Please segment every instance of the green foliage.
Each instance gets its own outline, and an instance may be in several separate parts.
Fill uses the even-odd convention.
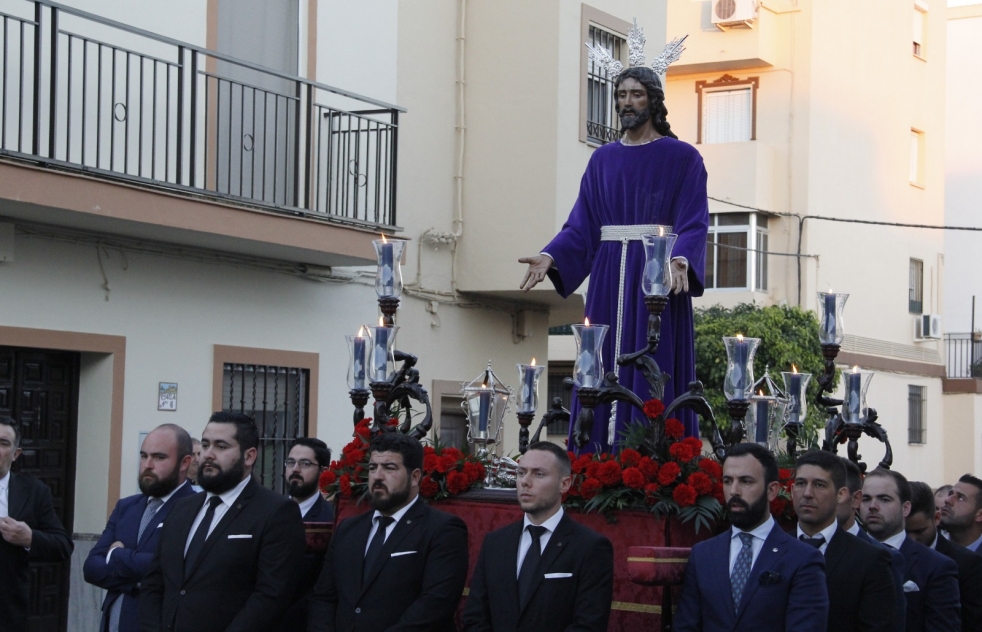
[[[813,374],[808,387],[806,423],[803,436],[798,443],[804,447],[817,447],[825,421],[825,414],[814,402],[820,390],[816,377],[824,370],[824,362],[819,341],[819,323],[815,313],[795,307],[779,306],[761,307],[750,304],[741,304],[732,309],[715,306],[696,310],[694,316],[697,379],[706,386],[706,395],[722,428],[728,427],[724,395],[722,390],[726,369],[726,354],[722,338],[740,333],[747,337],[760,338],[761,342],[755,358],[754,369],[755,380],[763,376],[765,368],[769,366],[771,377],[778,386],[783,388],[782,371],[790,371],[793,363],[800,372]],[[703,436],[709,436],[710,428],[702,427]]]

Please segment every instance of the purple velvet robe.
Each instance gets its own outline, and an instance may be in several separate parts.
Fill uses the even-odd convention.
[[[585,312],[591,323],[611,326],[603,345],[604,372],[618,371],[619,381],[647,401],[650,387],[639,369],[616,366],[616,322],[620,273],[621,241],[601,241],[601,226],[655,224],[670,225],[678,236],[671,257],[685,257],[689,264],[689,293],[671,296],[661,321],[661,342],[654,357],[662,371],[672,376],[665,386],[665,406],[688,390],[688,383],[695,379],[695,358],[692,297],[703,295],[708,218],[707,176],[700,153],[689,144],[667,137],[644,145],[626,146],[616,141],[598,148],[593,154],[582,179],[579,196],[561,232],[542,251],[553,257],[556,266],[548,273],[559,294],[566,298],[590,275]],[[620,354],[635,352],[647,345],[647,311],[640,282],[645,264],[643,243],[633,239],[628,245]],[[611,451],[608,435],[610,404],[596,407],[591,442],[582,452]],[[643,413],[623,402],[618,404],[614,446],[625,428],[634,420],[644,421]],[[682,411],[678,417],[685,425],[687,436],[698,436],[698,420],[690,411]],[[573,450],[572,432],[580,406],[574,392],[569,444]]]

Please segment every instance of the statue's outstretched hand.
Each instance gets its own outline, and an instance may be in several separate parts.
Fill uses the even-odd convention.
[[[672,259],[670,266],[672,281],[672,291],[676,294],[689,291],[688,274],[688,263],[686,259],[680,257]]]
[[[528,269],[520,286],[523,291],[527,292],[544,279],[548,271],[553,265],[553,259],[549,256],[544,254],[540,254],[532,257],[524,257],[519,259],[518,262],[528,264]]]

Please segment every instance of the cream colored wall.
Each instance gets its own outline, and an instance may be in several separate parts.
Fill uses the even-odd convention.
[[[113,356],[106,354],[82,353],[80,362],[78,408],[78,429],[76,447],[77,460],[76,471],[76,497],[73,530],[78,533],[100,533],[105,525],[106,507],[101,503],[105,495],[104,490],[110,467],[109,457],[111,404],[112,400]],[[136,468],[128,471],[135,482]],[[131,452],[124,447],[124,454]]]
[[[964,473],[977,473],[982,471],[982,450],[979,445],[982,438],[982,395],[974,394],[945,394],[944,399],[945,438],[944,483],[954,483]]]

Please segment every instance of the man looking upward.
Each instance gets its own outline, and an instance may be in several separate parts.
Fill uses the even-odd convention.
[[[946,530],[953,542],[978,553],[982,553],[980,549],[982,542],[982,480],[965,473],[949,491],[941,512],[941,528]]]
[[[617,367],[616,356],[646,347],[648,314],[641,286],[645,262],[642,235],[659,233],[659,225],[679,236],[671,254],[672,293],[661,318],[661,342],[654,356],[661,370],[670,376],[663,398],[665,406],[684,393],[695,378],[695,361],[692,298],[703,295],[708,222],[707,177],[701,156],[694,147],[677,139],[667,120],[664,91],[656,73],[650,68],[636,65],[618,74],[614,80],[616,107],[622,129],[622,139],[595,149],[582,179],[578,198],[561,232],[537,255],[518,259],[529,266],[521,286],[526,292],[548,276],[561,296],[567,298],[590,276],[585,312],[591,323],[611,326],[602,349],[604,371],[617,371],[620,384],[637,393],[649,393],[649,386],[642,373],[631,366]],[[610,405],[597,406],[589,442],[582,450],[610,452],[619,433],[634,420],[629,406],[618,406],[615,423],[609,423]],[[685,409],[679,416],[689,436],[699,436],[695,415]],[[579,408],[578,399],[574,399],[571,418],[576,419]],[[571,448],[576,424],[571,424]]]

